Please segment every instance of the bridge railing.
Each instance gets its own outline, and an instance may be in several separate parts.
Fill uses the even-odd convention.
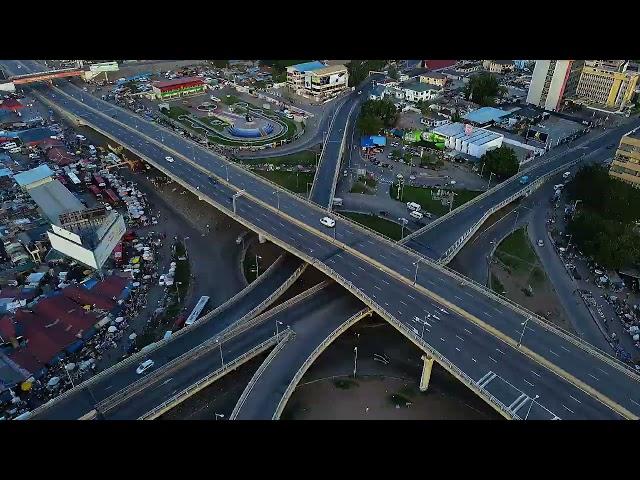
[[[500,297],[489,289],[478,284],[477,288],[484,294],[525,316],[529,316],[547,329],[557,333],[561,332],[564,337],[572,341],[576,345],[591,353],[637,379],[635,371],[608,354],[552,324],[542,317]],[[350,224],[351,228],[361,231],[369,235],[375,235],[380,238],[393,248],[412,253],[428,265],[467,283],[476,283],[471,280],[435,262],[416,251],[406,246],[379,234],[368,228],[353,222],[340,215],[332,213]],[[293,196],[305,201],[308,205],[322,213],[327,212],[323,207],[298,195],[294,194],[271,182],[258,176],[245,168],[246,172],[258,181],[268,183],[276,190],[287,195]],[[211,200],[209,201],[239,221],[239,216],[230,213],[228,209]],[[310,262],[310,257],[296,248],[296,255]],[[166,169],[153,160],[148,159],[154,166],[168,175]],[[255,201],[271,209],[276,208],[261,199],[254,198]],[[179,183],[197,195],[202,195],[183,181]],[[234,163],[222,155],[216,154],[226,159],[231,168],[235,167],[242,168],[243,166]],[[132,146],[128,148],[143,158],[149,158]],[[286,249],[291,250],[291,246],[275,241]],[[568,167],[564,165],[555,170],[560,170]],[[95,129],[108,136],[108,132],[104,132],[99,129]],[[194,163],[197,168],[204,169],[204,167]],[[266,237],[272,238],[274,237],[265,233]],[[254,224],[251,229],[258,230]],[[188,163],[194,162],[187,158]],[[168,131],[179,138],[175,133]],[[226,183],[222,178],[221,183]],[[526,188],[532,188],[529,184]]]
[[[289,327],[285,330],[285,335],[278,343],[274,349],[270,352],[268,356],[259,367],[252,377],[243,391],[232,412],[229,418],[231,420],[236,420],[244,405],[248,397],[266,369],[267,369],[273,360],[286,346],[289,340],[296,335]]]
[[[363,317],[371,314],[370,308],[365,308],[348,319],[325,338],[313,351],[300,367],[288,385],[277,406],[272,418],[274,420],[279,420],[286,405],[298,384],[306,372],[319,355],[340,335]]]

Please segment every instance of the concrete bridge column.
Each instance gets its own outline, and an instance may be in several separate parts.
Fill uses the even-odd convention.
[[[427,391],[429,384],[432,368],[434,362],[433,358],[424,355],[422,356],[423,362],[423,368],[419,387],[420,391]]]
[[[260,244],[264,244],[267,240],[263,235],[259,234],[258,236],[259,242]]]

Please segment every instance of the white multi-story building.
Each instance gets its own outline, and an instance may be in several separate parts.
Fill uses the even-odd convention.
[[[396,97],[397,99],[406,100],[410,102],[415,102],[431,100],[437,98],[442,88],[432,85],[419,82],[412,82],[403,84],[388,86],[386,93],[390,94]]]
[[[582,69],[585,61],[569,60],[536,60],[536,61],[527,97],[527,102],[538,106],[547,110],[555,111],[561,109],[564,99],[575,94]]]
[[[314,61],[287,67],[287,85],[297,94],[307,98],[311,98],[316,101],[325,101],[336,97],[348,87],[348,69],[343,65],[332,65],[328,66],[318,61]]]
[[[504,137],[503,135],[485,129],[459,123],[451,123],[433,129],[432,132],[445,138],[445,147],[479,158],[488,151],[501,147]]]

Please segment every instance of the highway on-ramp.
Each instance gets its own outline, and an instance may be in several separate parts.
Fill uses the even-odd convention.
[[[66,81],[60,89],[34,88],[35,92],[146,158],[210,203],[333,277],[419,345],[433,354],[438,362],[508,416],[521,405],[516,399],[538,397],[531,410],[531,418],[559,417],[564,418],[636,418],[640,410],[637,377],[618,363],[536,320],[525,323],[528,314],[502,303],[489,293],[464,282],[458,277],[401,246],[388,241],[338,217],[336,230],[326,230],[318,222],[324,210],[280,189],[279,210],[273,194],[277,187],[174,134],[123,110],[87,95]],[[423,319],[428,312],[431,316],[424,331],[416,319]],[[176,162],[169,164],[164,162],[165,155],[174,155]],[[244,195],[232,200],[233,194],[242,188]],[[211,182],[211,174],[219,180]],[[522,344],[516,345],[522,334]]]

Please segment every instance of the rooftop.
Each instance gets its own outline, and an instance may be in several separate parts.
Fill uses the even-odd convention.
[[[340,72],[346,72],[347,68],[343,65],[330,65],[332,66],[327,66],[322,68],[314,69],[312,72],[313,75],[327,75]]]
[[[202,79],[197,77],[183,77],[175,79],[166,81],[159,81],[153,82],[154,86],[160,89],[168,89],[179,86],[186,85],[199,85],[204,83]]]
[[[33,183],[54,175],[54,173],[49,166],[45,165],[41,165],[35,168],[15,175],[14,179],[20,187],[25,187]]]
[[[60,214],[84,209],[85,207],[68,189],[57,180],[54,180],[29,190],[29,194],[36,203],[42,210],[51,223],[59,224],[59,218]]]
[[[431,131],[444,136],[463,139],[467,142],[477,145],[482,145],[498,138],[503,137],[503,135],[480,128],[473,128],[471,133],[468,136],[465,132],[465,125],[461,123],[453,123],[437,127]]]
[[[324,68],[325,66],[322,62],[316,61],[312,61],[310,62],[309,62],[293,65],[290,67],[299,72],[302,72],[311,71]]]
[[[428,71],[428,72],[421,74],[421,76],[438,79],[443,79],[447,78],[447,76],[439,72],[433,71]]]
[[[436,86],[418,82],[412,82],[403,85],[402,88],[414,91],[421,92],[436,90],[440,90],[440,88]]]
[[[507,112],[497,108],[491,107],[483,107],[466,114],[463,118],[471,122],[482,124],[488,123],[492,121],[497,121],[501,118],[510,114],[512,112]]]

